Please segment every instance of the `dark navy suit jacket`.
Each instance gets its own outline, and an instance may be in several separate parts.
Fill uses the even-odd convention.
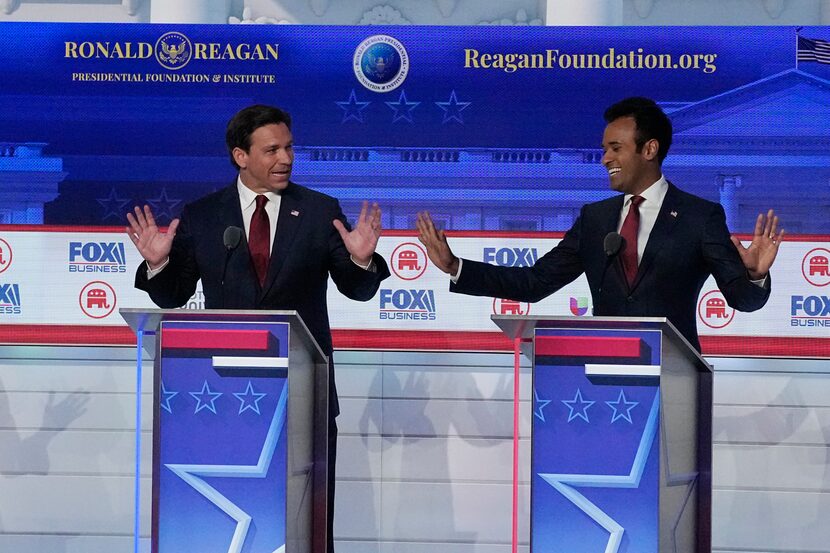
[[[731,243],[723,209],[720,205],[684,192],[670,184],[643,254],[636,279],[630,288],[626,282],[618,256],[610,262],[603,249],[604,238],[610,232],[616,232],[624,197],[620,195],[584,206],[577,220],[560,243],[529,268],[498,267],[465,259],[459,280],[449,287],[455,292],[533,302],[548,296],[585,273],[591,290],[594,316],[666,317],[696,349],[700,349],[696,323],[696,310],[699,293],[709,274],[713,275],[728,304],[737,310],[754,311],[765,305],[770,293],[770,279],[763,288],[751,282],[735,246]]]
[[[389,276],[388,266],[380,255],[374,254],[375,272],[363,270],[352,262],[343,242],[332,222],[336,217],[348,225],[337,200],[329,196],[292,183],[282,193],[276,232],[265,284],[260,288],[244,235],[236,248],[229,253],[222,242],[225,229],[230,226],[244,228],[237,188],[235,184],[185,206],[171,252],[169,265],[153,278],[148,280],[146,262],[140,265],[136,274],[135,285],[149,294],[154,303],[163,308],[181,307],[192,296],[201,278],[206,309],[231,309],[296,310],[324,352],[331,356],[332,342],[327,307],[327,287],[329,273],[340,292],[354,300],[366,301],[374,296],[382,280]],[[339,412],[332,372],[330,404],[333,417]],[[224,286],[221,280],[227,257]]]

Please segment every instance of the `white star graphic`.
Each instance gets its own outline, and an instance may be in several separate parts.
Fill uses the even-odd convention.
[[[169,469],[234,520],[237,524],[228,549],[228,553],[240,553],[245,542],[252,517],[207,483],[201,477],[263,478],[267,475],[277,443],[285,422],[285,413],[287,405],[287,393],[288,387],[286,383],[282,391],[256,465],[210,465],[166,464]],[[284,544],[274,550],[274,553],[285,553]]]

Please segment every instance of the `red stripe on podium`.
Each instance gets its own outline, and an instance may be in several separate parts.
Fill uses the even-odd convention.
[[[512,340],[500,332],[472,331],[442,331],[364,330],[344,330],[332,329],[334,349],[365,350],[460,351],[475,351],[492,352],[512,351]]]
[[[226,329],[220,330],[171,328],[163,331],[162,336],[162,347],[173,349],[208,349],[231,350],[267,350],[270,332],[266,330],[238,330]]]
[[[537,336],[535,344],[535,355],[540,356],[572,357],[633,358],[639,358],[642,352],[641,345],[641,339],[636,337],[569,336]]]
[[[509,352],[513,350],[512,341],[500,332],[474,331],[419,331],[347,330],[332,330],[335,349],[354,350],[466,351]],[[0,324],[0,345],[132,346],[136,345],[136,336],[127,326],[117,326],[22,324]],[[755,336],[700,336],[703,354],[709,356],[768,357],[830,359],[830,338]]]

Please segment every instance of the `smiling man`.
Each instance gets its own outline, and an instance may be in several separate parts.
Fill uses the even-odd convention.
[[[367,301],[375,295],[382,280],[390,274],[384,259],[374,251],[381,233],[380,209],[365,202],[355,228],[351,231],[336,199],[293,183],[290,178],[294,157],[290,115],[279,108],[255,104],[240,111],[227,123],[226,142],[231,161],[239,175],[231,185],[185,206],[179,219],[172,221],[166,233],[160,232],[149,206],[129,212],[127,233],[145,261],[138,267],[135,282],[160,308],[182,307],[196,290],[198,280],[202,281],[206,309],[235,309],[296,310],[325,354],[331,359],[332,343],[326,300],[329,274],[341,293],[353,300]],[[332,521],[335,478],[334,473],[337,430],[334,418],[339,412],[332,361],[329,365],[329,552],[333,551]]]
[[[621,194],[583,207],[577,220],[559,244],[530,267],[498,267],[454,256],[442,231],[436,229],[428,213],[419,213],[417,224],[420,240],[427,248],[427,254],[437,267],[452,276],[451,290],[460,293],[534,302],[552,294],[585,272],[592,295],[594,316],[667,317],[696,349],[700,349],[695,316],[697,299],[704,282],[712,274],[729,305],[744,312],[760,309],[770,296],[770,271],[785,231],[778,229],[778,219],[771,210],[757,217],[752,243],[746,249],[727,229],[723,207],[682,191],[665,179],[661,168],[672,141],[671,121],[653,100],[637,97],[622,100],[606,109],[602,162],[609,174],[610,187]]]

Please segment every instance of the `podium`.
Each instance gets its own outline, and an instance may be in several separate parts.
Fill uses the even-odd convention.
[[[326,552],[328,393],[328,361],[295,311],[262,311],[122,309],[120,313],[137,335],[137,380],[140,399],[142,349],[154,359],[152,510],[151,547],[152,553],[263,551],[285,553],[322,553]],[[136,480],[139,476],[141,402],[137,401]],[[136,545],[139,533],[138,513],[139,493],[136,485]]]
[[[533,360],[530,492],[530,553],[561,552],[711,553],[711,467],[712,369],[665,318],[492,316],[495,323],[514,341],[516,356],[521,351]]]

